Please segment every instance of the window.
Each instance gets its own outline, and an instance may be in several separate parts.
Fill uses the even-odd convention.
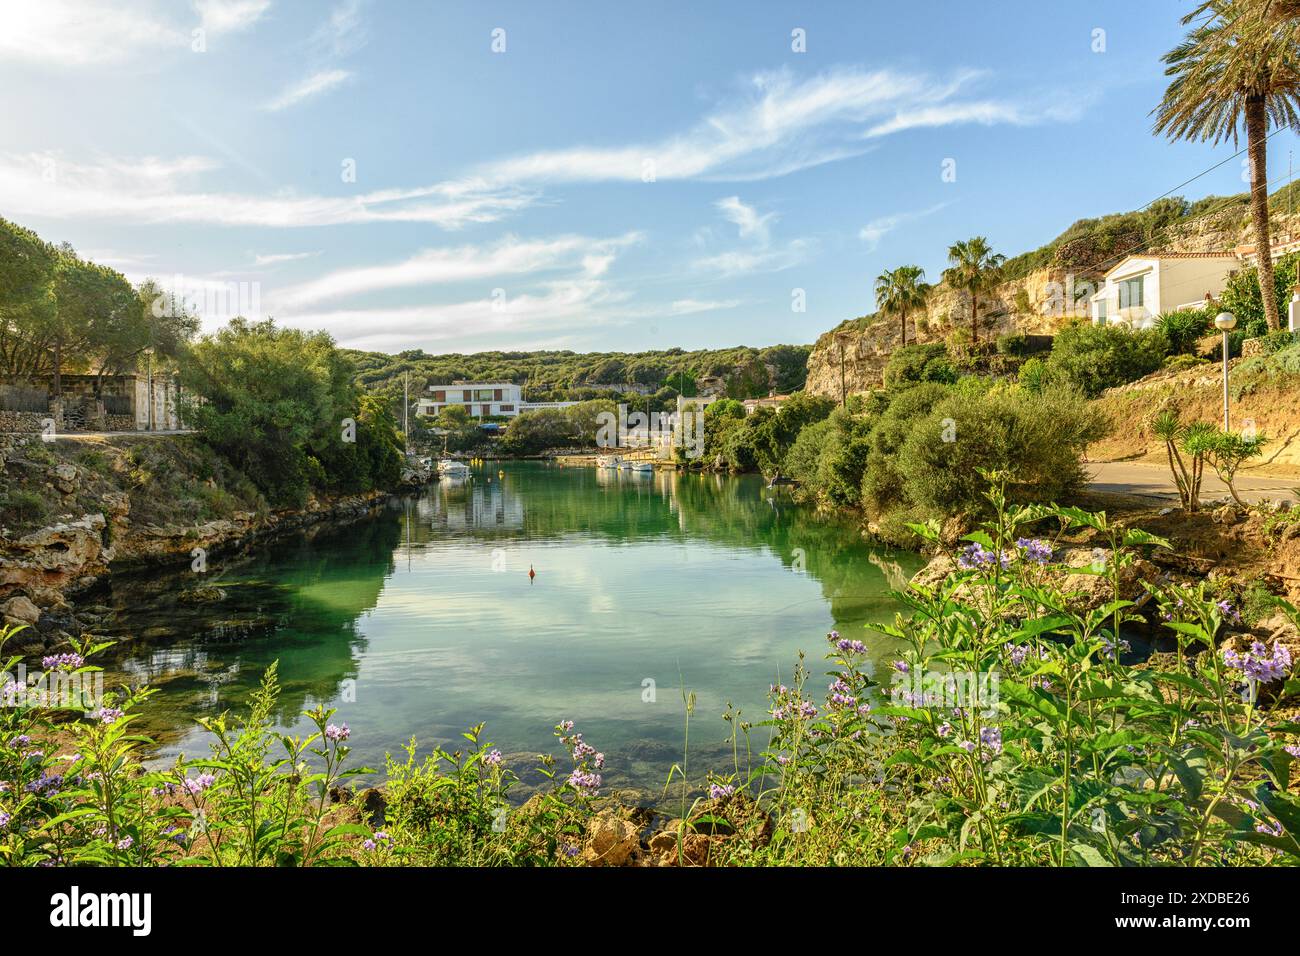
[[[493,400],[493,389],[476,389],[474,396],[474,400],[480,402]]]
[[[1106,324],[1107,315],[1108,299],[1104,297],[1096,299],[1096,319],[1101,324]]]
[[[501,412],[512,412],[515,410],[515,406],[512,404],[502,404],[500,407]]]
[[[1143,296],[1144,276],[1122,280],[1119,284],[1119,305],[1120,309],[1139,307],[1144,305]]]

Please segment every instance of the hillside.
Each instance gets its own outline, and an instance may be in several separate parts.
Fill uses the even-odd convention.
[[[1105,271],[1129,254],[1156,249],[1173,252],[1200,252],[1222,250],[1253,242],[1245,193],[1232,196],[1209,196],[1193,202],[1175,196],[1161,199],[1142,210],[1078,220],[1044,246],[1009,258],[1004,269],[1005,280],[981,303],[981,340],[992,341],[1002,333],[1053,334],[1067,323],[1088,314],[1088,299]],[[844,385],[850,394],[880,387],[885,362],[901,340],[898,320],[872,313],[845,321],[819,337],[809,356],[807,390],[836,398],[840,396],[842,344]],[[909,318],[908,341],[928,342],[969,335],[969,301],[940,281],[930,293],[924,312]],[[1270,196],[1273,238],[1300,233],[1300,183],[1280,188]]]
[[[727,349],[685,351],[679,348],[631,353],[618,352],[528,351],[432,354],[412,349],[392,356],[384,353],[346,350],[358,369],[358,382],[376,391],[400,390],[403,375],[409,373],[411,390],[463,380],[480,381],[505,381],[526,385],[528,398],[535,401],[585,399],[620,391],[651,393],[666,387],[689,395],[724,393],[733,398],[761,397],[773,390],[784,394],[804,387],[810,345],[776,345],[763,348],[740,346]]]

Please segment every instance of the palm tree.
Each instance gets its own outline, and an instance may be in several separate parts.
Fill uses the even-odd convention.
[[[978,317],[979,297],[999,282],[1002,267],[1005,261],[1004,255],[994,253],[986,238],[979,236],[955,243],[948,249],[948,256],[951,267],[945,270],[942,277],[952,288],[962,290],[970,297],[972,340],[978,343]]]
[[[900,319],[902,346],[907,346],[907,318],[911,311],[924,308],[930,287],[924,281],[924,269],[915,265],[905,265],[892,270],[887,270],[875,279],[875,293],[878,310],[889,315],[898,315]]]
[[[1163,57],[1170,83],[1159,106],[1154,111],[1154,131],[1175,139],[1238,143],[1239,126],[1245,129],[1250,175],[1250,201],[1258,261],[1257,273],[1265,314],[1270,330],[1280,328],[1269,227],[1266,150],[1269,127],[1300,126],[1300,33],[1294,21],[1280,15],[1274,0],[1209,0],[1183,19],[1184,24],[1198,21],[1181,43]]]

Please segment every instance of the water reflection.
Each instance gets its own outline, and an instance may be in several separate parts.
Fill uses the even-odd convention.
[[[891,617],[896,605],[887,594],[920,564],[916,556],[875,551],[850,524],[821,519],[755,479],[664,472],[647,475],[526,463],[480,469],[469,481],[445,482],[345,527],[319,528],[265,546],[242,558],[213,561],[202,581],[187,573],[117,581],[105,596],[105,631],[125,640],[115,664],[121,676],[160,688],[147,708],[148,730],[163,741],[162,756],[205,749],[192,718],[245,704],[265,668],[277,660],[283,692],[276,718],[283,727],[301,726],[297,714],[319,702],[340,708],[363,762],[376,768],[414,733],[422,742],[454,740],[467,725],[486,719],[492,738],[510,755],[550,750],[549,728],[560,718],[578,719],[609,756],[612,782],[644,786],[662,782],[682,737],[678,683],[698,692],[702,748],[719,750],[725,725],[709,723],[730,701],[744,707],[747,719],[760,720],[766,684],[793,666],[799,648],[820,656],[826,629],[850,629]],[[659,689],[655,701],[643,700],[646,679]]]

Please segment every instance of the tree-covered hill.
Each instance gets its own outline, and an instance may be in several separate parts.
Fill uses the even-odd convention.
[[[448,384],[456,380],[507,381],[526,386],[529,400],[580,400],[622,391],[654,392],[665,388],[688,395],[719,392],[738,399],[766,395],[771,389],[784,394],[804,387],[810,345],[775,345],[763,348],[740,346],[727,349],[685,351],[679,348],[644,352],[502,351],[471,353],[428,354],[420,350],[407,350],[396,355],[349,350],[361,384],[378,392],[400,387],[403,375],[409,373],[412,392],[428,385]]]

